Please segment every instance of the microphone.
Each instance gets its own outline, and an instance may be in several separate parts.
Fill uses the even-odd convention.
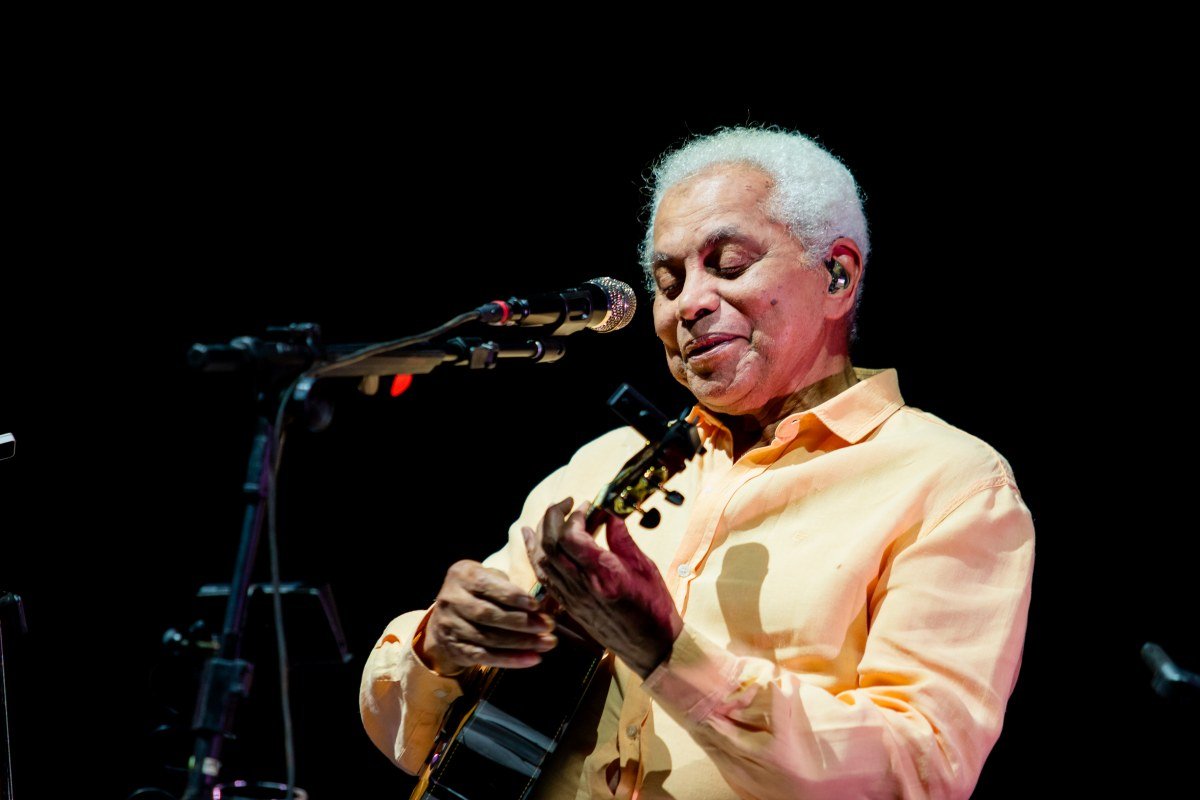
[[[593,278],[578,287],[532,297],[493,301],[476,309],[481,321],[493,325],[530,327],[535,326],[554,326],[551,335],[563,336],[588,328],[604,333],[620,329],[630,322],[636,310],[636,295],[628,284],[610,277]]]

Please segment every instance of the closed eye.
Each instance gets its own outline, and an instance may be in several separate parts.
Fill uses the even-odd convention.
[[[735,231],[722,229],[711,236],[705,245],[706,252],[702,251],[704,268],[711,274],[726,279],[734,279],[765,256],[764,252]],[[674,299],[680,292],[687,273],[682,262],[659,252],[656,256],[656,266],[654,272],[656,288],[665,298]]]
[[[683,280],[668,274],[668,270],[659,270],[659,275],[656,280],[656,288],[663,295],[669,299],[674,299],[682,289]],[[709,273],[725,279],[735,279],[749,268],[753,262],[725,267],[706,267]]]
[[[759,253],[747,247],[738,240],[718,242],[703,259],[706,268],[710,273],[723,277],[735,277],[762,257]]]
[[[657,291],[669,299],[674,299],[678,294],[681,287],[681,283],[673,280],[661,281],[657,283]]]

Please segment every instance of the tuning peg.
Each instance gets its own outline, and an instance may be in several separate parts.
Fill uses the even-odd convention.
[[[683,495],[677,491],[665,491],[664,493],[667,501],[676,506],[681,506],[685,499]]]
[[[648,529],[652,529],[657,527],[661,521],[661,512],[657,509],[651,509],[648,511],[644,512],[640,521],[641,526]]]

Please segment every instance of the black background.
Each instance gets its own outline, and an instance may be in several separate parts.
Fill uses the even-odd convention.
[[[976,73],[966,93],[923,81],[892,80],[882,64],[870,88],[887,103],[867,103],[859,92],[795,95],[781,87],[756,97],[715,87],[689,102],[661,82],[593,80],[531,86],[524,76],[483,73],[467,85],[373,59],[304,69],[267,58],[230,69],[218,54],[179,62],[160,52],[94,75],[81,66],[54,90],[25,92],[10,221],[17,247],[5,273],[0,430],[17,433],[18,456],[0,464],[0,587],[25,596],[31,631],[23,638],[4,627],[17,791],[47,798],[88,786],[93,797],[118,797],[160,779],[161,756],[181,759],[187,740],[152,742],[166,702],[190,717],[186,664],[161,657],[160,634],[218,611],[193,599],[200,584],[229,580],[240,521],[242,479],[254,414],[247,381],[189,373],[184,356],[192,341],[216,342],[294,321],[320,322],[329,342],[378,341],[422,330],[495,296],[545,291],[607,274],[640,286],[641,177],[657,154],[687,135],[745,122],[776,124],[811,134],[847,163],[864,189],[873,238],[854,364],[897,368],[905,400],[985,439],[1009,459],[1037,527],[1037,566],[1024,664],[1003,731],[975,795],[1001,798],[1032,785],[1068,792],[1130,784],[1148,795],[1189,773],[1181,758],[1194,752],[1194,712],[1155,698],[1137,651],[1145,640],[1161,642],[1182,666],[1200,669],[1195,631],[1187,389],[1191,310],[1183,259],[1191,138],[1146,95],[1107,96],[1069,69],[1026,83]],[[300,784],[315,798],[405,796],[409,781],[366,740],[355,704],[362,659],[393,615],[428,604],[452,561],[495,550],[530,487],[587,441],[615,425],[604,400],[624,380],[673,413],[688,400],[668,376],[645,309],[625,332],[575,336],[563,363],[421,376],[403,397],[364,397],[344,382],[329,386],[338,410],[328,432],[291,436],[279,496],[284,578],[331,584],[355,659],[349,665],[298,663],[333,656],[332,640],[310,606],[289,607]],[[260,671],[226,766],[236,776],[281,779],[283,762],[268,606],[252,607],[250,653]]]

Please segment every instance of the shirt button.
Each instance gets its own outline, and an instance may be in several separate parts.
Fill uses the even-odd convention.
[[[633,724],[629,724],[626,729],[626,733],[628,738],[633,739],[637,738],[638,732],[638,727]]]
[[[677,572],[680,577],[688,577],[692,575],[693,571],[692,566],[685,564],[683,564],[678,567]]]

